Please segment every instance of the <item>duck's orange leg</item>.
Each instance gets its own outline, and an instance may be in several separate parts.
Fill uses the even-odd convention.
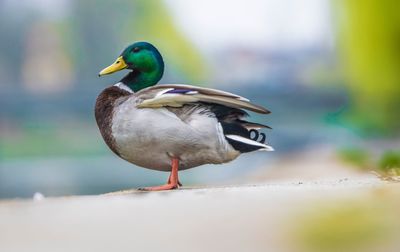
[[[168,180],[167,184],[168,183],[172,182],[171,181],[171,175],[170,173]],[[179,177],[178,180],[177,184],[180,186],[182,186],[182,183],[179,181]]]
[[[179,160],[178,158],[172,158],[172,166],[171,171],[167,184],[159,186],[149,187],[141,188],[138,190],[149,191],[153,191],[170,190],[178,188],[179,185],[181,185],[178,178]]]

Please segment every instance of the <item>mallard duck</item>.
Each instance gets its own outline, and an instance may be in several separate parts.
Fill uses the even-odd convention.
[[[257,132],[261,128],[269,128],[268,126],[243,120],[248,115],[245,110],[266,114],[271,113],[266,108],[250,103],[248,99],[232,93],[209,88],[178,84],[170,84],[156,85],[163,75],[164,69],[164,63],[161,54],[152,44],[145,42],[136,42],[125,49],[112,65],[108,66],[100,72],[99,76],[110,74],[127,68],[131,71],[117,83],[103,90],[97,98],[95,108],[95,117],[102,136],[105,142],[114,153],[123,159],[131,163],[145,168],[162,171],[171,171],[168,181],[165,185],[142,188],[142,190],[152,191],[176,189],[181,185],[178,176],[178,170],[184,170],[206,164],[219,164],[228,162],[233,160],[243,153],[255,151],[270,151],[274,149],[265,143],[265,134]]]

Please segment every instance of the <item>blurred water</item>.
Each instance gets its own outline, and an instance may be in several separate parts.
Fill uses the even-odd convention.
[[[11,160],[2,162],[0,169],[0,198],[28,197],[32,197],[36,191],[48,196],[55,196],[85,194],[99,194],[119,190],[128,189],[165,183],[168,177],[168,173],[150,170],[138,167],[122,160],[114,156],[100,156],[96,157],[76,158],[71,157],[57,158],[42,158]],[[273,158],[271,153],[261,152],[244,155],[236,160],[226,165],[206,165],[180,172],[180,180],[186,186],[192,186],[210,184],[214,185],[227,183],[233,179],[237,178],[260,167],[268,168],[268,160]]]
[[[52,196],[78,194],[96,194],[119,190],[160,184],[165,183],[168,174],[136,167],[120,159],[110,152],[102,141],[94,122],[92,107],[95,95],[93,90],[89,89],[70,99],[78,102],[71,102],[67,95],[57,99],[51,98],[52,107],[48,105],[49,101],[45,99],[28,102],[33,106],[13,106],[14,100],[2,95],[3,101],[11,109],[7,111],[7,117],[18,116],[18,120],[30,121],[34,118],[43,135],[31,148],[39,148],[38,144],[50,145],[40,155],[9,157],[2,160],[0,164],[0,197],[4,198],[21,197],[31,197],[36,192],[40,192],[47,196]],[[207,165],[181,172],[181,181],[188,186],[193,185],[228,184],[232,181],[247,183],[242,177],[257,170],[269,169],[271,161],[284,157],[288,153],[301,150],[310,145],[322,143],[335,144],[350,140],[349,136],[338,127],[330,127],[329,119],[341,110],[346,102],[346,96],[338,90],[314,90],[294,89],[266,90],[256,86],[252,88],[233,90],[228,88],[228,91],[233,91],[251,99],[255,103],[263,105],[271,110],[272,114],[265,116],[251,113],[251,120],[267,124],[274,129],[265,131],[268,141],[277,151],[268,153],[263,152],[249,153],[227,164],[221,165]],[[68,149],[52,153],[51,149],[61,148],[60,143],[50,141],[52,136],[49,132],[56,129],[55,135],[64,134],[68,128],[67,138],[72,145],[68,148],[76,148],[76,152]],[[72,127],[65,122],[70,118],[76,119],[81,118],[89,123]],[[88,152],[81,152],[83,144]],[[62,116],[59,108],[69,108],[62,110]],[[51,122],[50,126],[46,126],[47,121]]]

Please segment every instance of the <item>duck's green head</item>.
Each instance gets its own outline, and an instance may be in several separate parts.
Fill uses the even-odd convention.
[[[147,42],[137,42],[124,49],[121,54],[113,64],[100,71],[99,76],[110,74],[125,69],[133,70],[125,77],[120,81],[123,82],[136,92],[137,91],[143,88],[154,85],[161,79],[164,69],[164,63],[161,55],[157,49],[151,44]]]

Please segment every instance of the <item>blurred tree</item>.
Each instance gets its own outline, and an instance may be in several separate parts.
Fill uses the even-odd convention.
[[[67,21],[67,25],[64,36],[69,52],[73,56],[75,68],[79,82],[87,82],[91,83],[100,70],[107,64],[112,62],[122,48],[120,48],[120,37],[118,32],[124,20],[129,18],[127,11],[131,6],[128,0],[111,1],[103,0],[89,0],[87,1],[73,1],[71,4],[71,19]]]
[[[64,93],[71,86],[73,77],[71,67],[71,61],[66,51],[62,49],[63,43],[60,32],[58,30],[54,22],[44,21],[39,21],[31,22],[31,26],[24,39],[24,61],[22,65],[21,73],[23,78],[23,83],[26,89],[35,94],[44,95],[59,93]]]
[[[174,73],[188,79],[195,80],[201,80],[203,75],[203,66],[201,58],[195,49],[190,43],[178,30],[173,23],[171,18],[162,1],[158,0],[138,0],[134,1],[126,0],[109,1],[105,0],[97,0],[79,1],[75,0],[72,5],[70,28],[66,31],[65,36],[69,44],[76,63],[76,67],[80,81],[88,81],[93,80],[93,76],[96,76],[99,70],[111,63],[122,50],[126,46],[135,41],[141,40],[153,43],[162,53],[166,61],[167,72]]]
[[[54,78],[47,78],[52,74],[71,81],[75,78],[77,82],[89,84],[93,83],[98,71],[111,62],[122,50],[127,45],[138,40],[144,40],[154,43],[161,51],[166,61],[167,71],[171,79],[182,81],[202,81],[204,76],[204,66],[201,56],[188,40],[176,27],[162,0],[120,0],[112,1],[102,0],[72,1],[67,5],[68,9],[64,10],[65,16],[50,16],[41,12],[29,4],[21,5],[16,4],[6,5],[6,1],[0,0],[0,32],[5,39],[0,40],[0,85],[13,85],[14,89],[23,88],[27,82],[32,83],[33,90],[39,87],[37,82],[45,78],[48,83],[55,83]],[[34,45],[39,48],[42,44],[40,40],[45,40],[53,30],[52,36],[60,41],[57,46],[55,53],[62,56],[64,62],[68,62],[67,67],[56,64],[50,61],[60,62],[60,56],[57,60],[49,54],[50,48],[44,53],[33,48],[32,41],[39,41]],[[38,61],[44,62],[46,56],[53,68],[43,67],[35,73],[34,69]],[[50,28],[42,34],[35,33],[35,28],[39,22]],[[68,75],[58,74],[65,68],[72,69]],[[32,78],[30,74],[35,74],[44,78]],[[37,55],[36,60],[31,60],[33,54]],[[43,43],[42,49],[46,48],[48,44]],[[97,80],[105,83],[110,80]],[[62,84],[58,83],[61,89]],[[39,64],[43,66],[47,64]]]
[[[368,1],[354,0],[336,2],[338,9],[339,40],[342,51],[343,65],[347,72],[348,83],[352,99],[352,105],[347,117],[350,122],[362,129],[364,133],[371,134],[377,133],[385,135],[400,132],[400,117],[399,113],[400,103],[400,6],[397,0],[372,0]]]
[[[133,18],[130,19],[123,31],[123,38],[128,41],[137,40],[146,40],[155,44],[161,51],[167,63],[166,66],[171,67],[177,71],[177,74],[191,81],[200,82],[204,80],[204,70],[205,70],[201,56],[185,36],[178,30],[166,8],[162,1],[158,0],[137,0],[134,7]]]
[[[24,52],[23,47],[25,34],[29,30],[30,22],[34,19],[34,15],[30,12],[23,16],[19,15],[13,15],[16,13],[10,13],[6,6],[6,1],[0,1],[0,32],[1,36],[0,43],[0,86],[9,85],[16,89],[22,88],[20,75],[22,66],[24,59]]]

